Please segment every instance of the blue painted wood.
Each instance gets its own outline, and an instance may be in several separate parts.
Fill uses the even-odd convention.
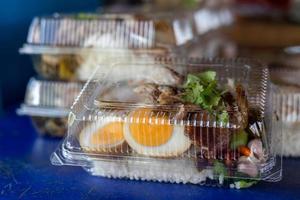
[[[38,137],[34,129],[31,124],[30,119],[26,117],[17,117],[12,112],[4,117],[0,118],[0,199],[88,199],[126,199],[130,200],[141,199],[168,199],[173,200],[192,199],[201,200],[216,199],[233,200],[237,199],[250,200],[258,199],[265,200],[269,199],[300,200],[300,159],[284,159],[284,177],[282,181],[277,183],[259,183],[258,185],[246,190],[232,190],[228,189],[204,187],[192,185],[171,184],[122,180],[116,180],[98,177],[92,177],[79,167],[60,167],[52,166],[49,161],[50,154],[54,151],[61,141],[59,140]]]

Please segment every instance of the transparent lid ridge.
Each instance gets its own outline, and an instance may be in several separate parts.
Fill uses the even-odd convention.
[[[150,14],[98,14],[88,18],[83,17],[79,15],[56,15],[44,17],[38,17],[34,18],[29,29],[27,43],[21,51],[25,53],[30,51],[30,46],[33,52],[35,47],[39,50],[44,50],[40,47],[67,48],[81,48],[88,49],[92,48],[99,49],[134,49],[139,50],[147,49],[166,48],[171,50],[171,47],[182,45],[194,38],[194,34],[192,22],[188,17],[180,16],[178,18],[170,16],[166,14],[161,17]]]
[[[83,87],[83,83],[77,82],[50,81],[35,79],[37,78],[31,78],[27,86],[27,88],[24,102],[21,107],[18,111],[19,114],[31,115],[50,116],[66,116],[75,98],[79,93]]]

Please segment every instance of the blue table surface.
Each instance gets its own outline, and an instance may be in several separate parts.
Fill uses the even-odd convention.
[[[49,160],[50,154],[56,149],[60,142],[60,140],[38,137],[28,117],[17,117],[14,113],[10,113],[4,117],[0,118],[0,199],[103,199],[128,199],[132,200],[137,199],[195,199],[199,200],[204,199],[227,199],[232,200],[237,199],[250,200],[257,199],[300,199],[300,159],[284,159],[283,167],[284,169],[282,182],[272,183],[262,182],[250,189],[238,190],[206,187],[194,185],[171,184],[150,182],[122,180],[117,180],[91,176],[79,167],[62,167],[52,166]]]

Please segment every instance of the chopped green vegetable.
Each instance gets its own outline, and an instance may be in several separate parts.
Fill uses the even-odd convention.
[[[216,72],[214,71],[205,71],[207,72],[200,73],[198,76],[202,82],[206,83],[204,84],[209,84],[210,82],[215,81],[216,77]]]
[[[189,74],[188,74],[186,83],[184,84],[184,88],[185,92],[183,97],[185,101],[201,106],[203,108],[209,110],[207,111],[212,111],[213,107],[218,105],[221,98],[221,93],[217,88],[217,83],[215,79],[216,75],[216,73],[212,71],[207,71],[197,75]]]
[[[237,189],[248,188],[252,186],[257,183],[259,182],[256,180],[239,180],[241,181],[234,182],[235,188]]]
[[[242,131],[236,133],[231,136],[230,147],[233,150],[237,149],[238,147],[247,145],[248,141],[248,133],[246,131],[242,130]]]
[[[187,102],[192,103],[199,106],[204,109],[210,112],[216,111],[220,111],[221,114],[216,115],[218,122],[228,123],[229,119],[229,116],[223,105],[224,103],[221,101],[223,92],[218,89],[216,77],[216,72],[212,71],[206,71],[197,75],[193,74],[188,74],[186,83],[183,85],[184,91],[183,100]]]
[[[213,170],[215,174],[220,175],[227,176],[228,174],[227,170],[224,164],[221,162],[217,160],[216,161],[215,159],[214,164]]]
[[[228,123],[229,121],[229,116],[227,111],[225,110],[223,110],[222,113],[217,115],[217,121],[219,122]]]
[[[200,95],[201,101],[202,99],[202,104],[203,108],[208,110],[212,110],[214,106],[215,107],[218,106],[219,102],[221,98],[221,93],[217,93],[216,88],[217,88],[217,84],[216,81],[211,81],[207,86],[202,92]]]

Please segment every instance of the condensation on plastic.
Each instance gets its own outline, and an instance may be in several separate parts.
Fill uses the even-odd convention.
[[[40,135],[49,135],[57,137],[62,137],[66,134],[67,130],[68,113],[73,102],[75,98],[79,93],[83,86],[83,83],[75,82],[63,82],[51,81],[39,80],[32,77],[28,84],[24,103],[21,106],[16,112],[20,115],[27,115],[31,117],[34,125]]]
[[[213,185],[235,186],[226,182],[227,178],[272,181],[277,181],[281,179],[281,157],[276,157],[274,146],[279,145],[281,140],[280,123],[273,114],[272,90],[269,81],[269,71],[259,63],[249,60],[212,60],[169,58],[157,58],[153,61],[145,61],[141,63],[118,63],[109,68],[111,72],[95,71],[94,75],[86,84],[70,110],[68,136],[51,158],[52,163],[56,165],[70,165],[81,166],[93,175],[117,178],[126,178],[140,180],[148,180],[181,183],[187,183]],[[140,101],[132,102],[133,95],[129,91],[128,95],[119,93],[125,91],[133,85],[143,80],[154,83],[162,84],[156,73],[152,73],[146,70],[152,70],[163,73],[168,73],[164,70],[173,70],[169,74],[176,72],[177,75],[184,76],[188,73],[196,73],[209,69],[217,72],[217,79],[220,84],[225,84],[229,78],[237,82],[242,83],[246,90],[250,107],[258,109],[263,121],[254,123],[253,128],[258,130],[266,155],[265,161],[258,166],[259,176],[252,178],[236,174],[237,168],[225,167],[233,173],[227,177],[219,177],[214,173],[211,161],[216,160],[236,163],[241,154],[235,150],[230,150],[229,143],[230,137],[237,132],[240,126],[238,108],[229,112],[235,117],[226,124],[217,122],[215,114],[202,110],[184,110],[184,118],[180,117],[181,109],[174,105],[160,105],[150,104]],[[94,132],[110,122],[123,123],[124,127],[137,124],[149,124],[153,126],[170,126],[174,129],[173,133],[178,138],[173,137],[168,143],[169,145],[163,145],[159,148],[146,148],[142,146],[133,147],[129,139],[122,140],[111,134],[111,139],[117,142],[113,144],[102,143],[95,145],[86,143]],[[133,77],[120,76],[119,80],[110,78],[121,74],[120,69],[131,72],[135,70],[137,79]],[[163,130],[158,130],[151,134],[151,141],[158,145],[158,140],[163,134]],[[121,96],[120,100],[112,93],[104,98],[109,90],[115,90]],[[177,85],[171,78],[169,82],[164,84]],[[140,117],[132,117],[133,110],[135,114]],[[124,128],[126,139],[128,130]],[[146,115],[143,109],[149,110]],[[140,75],[141,70],[146,73]],[[190,133],[188,138],[186,131]],[[191,141],[197,142],[191,145]]]

